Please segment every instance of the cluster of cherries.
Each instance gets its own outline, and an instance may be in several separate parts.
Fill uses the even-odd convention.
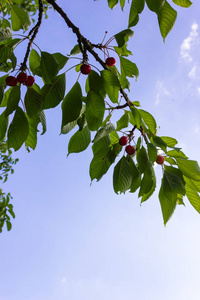
[[[127,145],[127,146],[126,146],[125,150],[128,155],[133,155],[135,152],[135,148],[133,146],[129,145],[126,144],[128,143],[128,138],[127,136],[123,136],[119,139],[119,143],[122,147],[123,146]]]
[[[82,74],[87,75],[89,74],[91,70],[91,66],[89,64],[83,63],[80,68],[80,70]],[[116,63],[116,61],[114,57],[108,57],[106,60],[106,65],[110,67],[114,66]]]
[[[16,86],[18,83],[26,85],[28,87],[32,86],[34,84],[35,80],[35,78],[33,76],[29,75],[29,76],[24,72],[20,72],[17,76],[17,77],[12,76],[8,76],[6,79],[6,84],[9,86]]]
[[[123,136],[119,139],[119,143],[122,147],[123,146],[127,145],[126,147],[125,150],[128,155],[133,155],[135,152],[136,151],[134,147],[130,145],[128,145],[127,146],[128,141],[128,137],[127,136]],[[164,158],[163,156],[159,155],[157,155],[156,162],[156,163],[161,165],[163,164],[165,159]]]

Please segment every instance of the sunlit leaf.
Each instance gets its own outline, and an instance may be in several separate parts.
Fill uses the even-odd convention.
[[[164,41],[166,37],[173,27],[175,23],[177,17],[177,13],[170,5],[166,0],[164,4],[161,8],[158,13],[158,19],[160,30],[162,36]]]

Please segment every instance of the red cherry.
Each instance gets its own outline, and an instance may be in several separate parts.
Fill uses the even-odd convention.
[[[16,86],[18,82],[16,78],[13,76],[8,76],[6,79],[6,84],[9,86]]]
[[[86,64],[82,64],[80,68],[81,73],[87,75],[90,73],[91,69],[90,65]]]
[[[28,87],[33,85],[35,81],[35,78],[34,77],[30,75],[29,77],[28,75],[27,81],[25,83],[26,87],[27,85]]]
[[[27,81],[28,77],[26,73],[22,72],[20,73],[19,73],[17,77],[17,81],[20,83],[25,83]]]
[[[110,67],[115,65],[116,63],[116,61],[114,57],[108,57],[106,60],[106,65]]]
[[[133,155],[135,152],[135,148],[133,146],[129,145],[127,147],[126,145],[125,151],[126,151],[128,155]]]
[[[165,159],[164,158],[163,156],[159,155],[158,154],[156,161],[156,163],[162,165],[163,164]]]
[[[122,146],[126,145],[128,141],[128,138],[126,136],[122,136],[119,140],[119,144]]]

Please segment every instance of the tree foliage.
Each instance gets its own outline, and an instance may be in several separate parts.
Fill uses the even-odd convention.
[[[45,110],[53,108],[60,105],[62,112],[61,133],[66,134],[76,127],[76,132],[70,137],[67,154],[83,152],[92,143],[93,156],[89,169],[91,180],[100,180],[114,163],[113,182],[114,193],[138,192],[138,198],[143,202],[149,199],[156,189],[156,178],[154,167],[156,163],[160,164],[163,174],[159,194],[159,199],[165,225],[174,211],[177,204],[184,204],[183,199],[185,195],[194,208],[200,213],[200,169],[198,163],[189,159],[177,145],[177,140],[169,136],[158,136],[157,131],[158,126],[155,119],[150,112],[141,109],[139,101],[132,101],[129,96],[131,79],[137,80],[139,72],[136,64],[130,60],[131,52],[127,47],[129,39],[133,37],[132,27],[136,26],[139,21],[139,17],[146,5],[156,15],[161,35],[164,41],[174,25],[178,13],[172,6],[188,7],[192,4],[190,0],[173,0],[171,4],[165,0],[132,0],[131,2],[123,0],[107,0],[109,8],[113,9],[118,4],[123,11],[124,5],[129,5],[130,10],[127,28],[123,28],[106,42],[93,43],[83,36],[80,31],[68,17],[67,13],[53,0],[26,0],[2,0],[0,6],[1,17],[0,24],[0,71],[4,73],[0,78],[0,104],[2,111],[0,118],[0,141],[6,139],[8,149],[12,148],[16,151],[25,144],[26,150],[35,149],[37,144],[38,124],[42,124],[42,135],[46,132]],[[72,29],[77,38],[77,44],[69,51],[70,55],[66,56],[61,53],[49,53],[35,45],[35,39],[44,21],[43,15],[48,15],[48,11],[51,7],[66,22],[66,30]],[[86,78],[85,88],[76,81],[70,90],[66,90],[65,73],[71,69],[67,67],[69,59],[79,54],[79,62],[72,68]],[[110,43],[113,39],[116,43],[114,48],[120,62],[120,70],[116,68],[115,64],[108,63]],[[16,77],[23,72],[36,80],[34,84],[28,84],[27,81],[10,84],[8,76]],[[28,40],[28,45],[24,50],[24,61],[18,61],[15,50],[18,45]],[[11,206],[4,196],[3,205],[7,205],[9,212],[13,215]],[[113,122],[113,117],[118,110],[121,114],[115,125]],[[127,144],[119,144],[119,138],[124,135],[127,139]],[[96,60],[96,66],[90,66],[90,59],[92,55]],[[38,76],[42,78],[44,84],[38,87],[37,80]],[[24,84],[27,88],[23,100],[21,95]],[[134,153],[128,152],[127,145]],[[23,36],[19,34],[23,29]]]

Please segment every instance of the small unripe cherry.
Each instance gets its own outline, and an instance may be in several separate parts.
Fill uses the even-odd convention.
[[[16,78],[13,76],[8,76],[6,79],[6,84],[9,86],[16,86],[18,82]]]
[[[128,138],[126,136],[122,136],[119,140],[119,144],[122,146],[126,145],[128,141]]]
[[[26,73],[24,72],[22,72],[18,74],[17,79],[18,82],[23,84],[24,83],[27,81],[28,77]]]
[[[162,165],[163,164],[165,159],[164,158],[163,156],[159,155],[158,154],[156,161],[156,163]]]
[[[110,66],[114,66],[116,63],[116,61],[114,57],[108,57],[106,60],[106,65],[112,67]]]
[[[91,69],[90,65],[86,64],[82,64],[80,68],[81,73],[87,75],[90,73]]]
[[[35,78],[34,77],[30,75],[29,77],[28,75],[27,82],[26,80],[25,85],[29,87],[33,85],[35,81]]]
[[[125,150],[128,155],[133,155],[135,152],[135,148],[133,146],[129,145],[127,146],[126,146]]]

